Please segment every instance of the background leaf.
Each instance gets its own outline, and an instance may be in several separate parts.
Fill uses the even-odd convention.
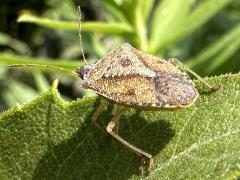
[[[7,179],[17,178],[26,179],[90,179],[131,179],[195,179],[236,178],[239,173],[240,149],[239,99],[240,93],[240,75],[227,75],[226,76],[209,79],[210,83],[222,81],[224,86],[215,92],[209,93],[202,84],[197,81],[197,87],[200,91],[201,95],[197,101],[192,107],[175,111],[143,111],[130,109],[121,118],[119,133],[130,142],[153,154],[155,163],[154,169],[149,176],[143,177],[137,172],[140,161],[138,157],[113,139],[99,131],[96,127],[91,124],[90,119],[99,102],[96,98],[87,98],[68,103],[62,101],[54,87],[30,103],[21,108],[17,106],[16,108],[2,114],[0,120],[0,179]],[[113,106],[109,106],[108,110],[101,114],[98,121],[102,126],[106,125],[112,115]]]
[[[30,50],[30,49],[27,44],[24,43],[18,40],[11,37],[7,34],[0,32],[0,46],[8,46],[10,47],[17,52],[19,52],[21,54],[29,54]]]
[[[201,70],[202,75],[203,74],[210,74],[215,71],[221,66],[228,63],[229,58],[240,48],[240,41],[238,37],[240,36],[240,24],[238,24],[227,33],[215,42],[212,43],[200,52],[194,57],[185,62],[190,67],[197,70],[197,69]]]
[[[94,22],[84,22],[80,25],[82,26],[82,31],[95,32],[99,32],[109,34],[115,34],[132,33],[133,31],[134,30],[130,27],[132,26],[127,26],[127,24],[121,23],[114,23]],[[73,30],[78,30],[79,26],[77,21],[75,22],[65,22],[53,20],[45,18],[38,17],[31,15],[21,15],[17,20],[19,23],[22,22],[32,23],[50,28],[58,29]]]
[[[150,52],[154,54],[163,50],[172,43],[180,40],[180,39],[194,31],[205,23],[220,10],[225,6],[233,1],[230,0],[224,0],[220,1],[216,0],[207,0],[198,2],[191,0],[187,0],[181,3],[177,3],[177,0],[166,0],[162,1],[158,8],[155,12],[156,13],[154,17],[152,22],[153,30],[150,39]]]

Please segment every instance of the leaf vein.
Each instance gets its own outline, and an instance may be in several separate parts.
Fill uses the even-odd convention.
[[[151,176],[157,172],[162,170],[163,169],[167,167],[173,163],[180,158],[187,155],[191,152],[195,150],[198,150],[201,146],[209,144],[215,142],[213,141],[221,140],[230,136],[232,136],[238,134],[240,131],[240,129],[235,130],[237,131],[228,132],[223,134],[219,136],[215,136],[214,138],[210,138],[209,140],[198,143],[195,143],[193,144],[188,148],[181,152],[177,155],[171,158],[166,162],[161,165],[162,166],[158,165],[158,168],[155,169],[151,175]]]
[[[178,145],[180,141],[181,137],[182,134],[185,129],[189,124],[188,124],[196,112],[197,110],[197,108],[194,109],[194,110],[186,121],[182,129],[179,134],[175,147],[171,158],[173,158],[175,156],[177,148],[178,148]]]

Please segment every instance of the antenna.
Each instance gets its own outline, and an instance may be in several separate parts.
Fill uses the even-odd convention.
[[[46,68],[53,69],[66,72],[69,73],[70,73],[76,76],[79,76],[76,72],[62,68],[49,65],[41,64],[13,64],[11,65],[7,65],[8,68],[14,68],[29,67],[42,67]]]
[[[41,64],[10,64],[12,65],[7,65],[8,68],[15,68],[32,67],[41,67],[46,68],[53,69],[69,73],[75,76],[78,76],[79,78],[79,74],[73,71],[65,69],[60,67],[56,67],[51,65]],[[80,42],[81,50],[83,58],[83,59],[87,65],[88,63],[85,57],[85,55],[83,49],[82,39],[81,32],[81,9],[79,5],[78,7],[78,12],[77,10],[78,14],[77,12],[78,18],[78,25],[79,29],[78,33]]]
[[[78,16],[78,30],[79,28],[78,33],[79,39],[81,48],[82,56],[85,63],[88,64],[87,59],[86,61],[85,55],[83,50],[83,46],[81,32],[81,9],[79,4],[77,10],[78,14],[77,12]]]

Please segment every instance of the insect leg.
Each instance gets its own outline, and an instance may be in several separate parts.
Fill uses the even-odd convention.
[[[213,90],[215,90],[219,88],[219,85],[212,85],[210,84],[199,75],[195,72],[185,65],[180,61],[174,58],[170,58],[168,61],[173,64],[177,66],[181,69],[185,71],[187,71],[193,75],[198,79],[210,89]]]
[[[119,125],[119,121],[117,121],[112,131],[114,131],[117,135],[118,133]],[[113,115],[115,115],[117,109],[119,108],[117,104],[116,103],[115,108],[116,108],[114,112],[113,111]]]
[[[120,142],[122,143],[127,147],[138,155],[140,156],[144,156],[148,158],[149,160],[148,171],[150,171],[153,165],[153,161],[152,156],[151,154],[147,153],[140,149],[136,147],[129,143],[118,135],[113,130],[122,114],[126,109],[126,107],[118,107],[118,108],[114,116],[107,126],[106,128],[107,132]]]
[[[98,106],[91,119],[93,124],[97,126],[97,127],[105,132],[105,130],[103,130],[103,128],[97,123],[97,119],[101,112],[107,107],[108,103],[106,100],[102,99],[100,101],[100,105]]]
[[[111,130],[114,131],[117,135],[118,133],[118,131],[119,127],[118,129],[119,125],[119,121],[117,122],[116,123],[113,129]]]

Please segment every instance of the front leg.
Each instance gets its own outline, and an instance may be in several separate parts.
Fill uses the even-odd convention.
[[[97,123],[97,119],[101,112],[107,107],[108,103],[109,102],[104,99],[100,99],[100,104],[95,111],[91,119],[93,124],[95,125],[105,133],[105,130]]]

